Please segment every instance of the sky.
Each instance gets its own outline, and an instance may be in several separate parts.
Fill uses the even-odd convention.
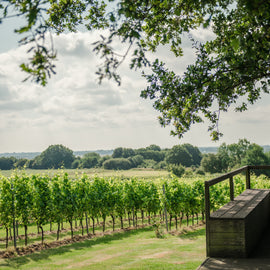
[[[93,53],[91,44],[98,39],[100,33],[79,32],[62,34],[54,37],[54,45],[57,51],[56,75],[51,78],[47,86],[43,87],[30,81],[22,82],[27,75],[20,70],[19,65],[29,57],[26,52],[27,48],[18,45],[18,36],[12,32],[21,22],[17,20],[10,20],[0,24],[1,40],[0,45],[0,153],[9,152],[37,152],[45,150],[49,145],[62,144],[75,151],[80,150],[95,150],[102,149],[107,150],[122,147],[141,148],[155,143],[163,148],[170,148],[175,144],[189,143],[197,147],[210,146],[218,146],[224,142],[228,144],[236,142],[242,138],[246,138],[250,141],[262,145],[270,144],[269,136],[270,132],[269,118],[270,112],[270,96],[266,95],[246,112],[236,113],[231,109],[226,113],[222,113],[219,126],[220,130],[224,135],[219,142],[212,142],[207,130],[208,123],[195,125],[180,139],[170,135],[171,127],[162,128],[159,124],[157,118],[159,114],[152,106],[151,101],[140,98],[140,91],[146,88],[147,83],[140,73],[129,69],[129,63],[128,59],[121,66],[119,71],[123,82],[118,86],[115,82],[106,80],[99,84],[96,72],[100,59]],[[164,60],[168,67],[180,74],[184,73],[186,67],[194,61],[195,55],[189,42],[183,38],[184,57],[176,58],[169,52],[167,47],[160,48],[155,55]],[[193,31],[192,35],[203,42],[214,37],[209,29]]]

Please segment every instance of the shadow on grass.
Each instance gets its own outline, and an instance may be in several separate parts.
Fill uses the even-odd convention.
[[[78,250],[91,247],[100,244],[106,244],[116,240],[121,240],[129,237],[133,235],[136,235],[143,232],[153,231],[153,227],[146,227],[148,228],[143,228],[135,230],[124,231],[102,236],[96,237],[79,242],[74,243],[63,246],[58,247],[39,251],[35,253],[28,255],[6,259],[0,260],[0,270],[3,267],[10,267],[16,269],[20,269],[20,266],[24,265],[31,261],[37,261],[47,259],[45,260],[50,260],[50,256],[59,255],[70,252],[73,250]]]
[[[183,233],[179,235],[179,238],[184,239],[188,239],[192,240],[196,239],[201,236],[204,236],[205,234],[205,228],[202,228],[197,230],[191,231],[183,231]]]

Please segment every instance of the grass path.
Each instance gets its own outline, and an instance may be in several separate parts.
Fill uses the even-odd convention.
[[[157,238],[152,227],[131,231],[117,233],[84,241],[53,249],[44,250],[40,252],[25,256],[0,260],[0,269],[6,270],[11,269],[42,269],[46,270],[61,269],[156,269],[195,269],[202,263],[205,258],[205,230],[203,226],[193,231],[187,231],[186,233],[178,235],[165,234],[163,238]]]

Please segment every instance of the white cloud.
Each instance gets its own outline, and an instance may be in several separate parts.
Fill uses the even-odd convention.
[[[1,143],[0,152],[25,151],[42,151],[49,145],[59,143],[63,144],[74,150],[95,149],[111,149],[118,146],[129,147],[143,147],[154,143],[166,148],[181,142],[176,138],[169,136],[170,128],[161,128],[157,120],[158,113],[152,107],[151,101],[139,98],[140,92],[146,87],[146,83],[139,73],[129,69],[128,59],[121,66],[122,83],[120,87],[112,81],[105,81],[99,86],[95,72],[100,61],[93,53],[91,45],[98,37],[99,33],[73,33],[54,36],[54,45],[58,53],[58,60],[56,64],[57,74],[51,78],[46,88],[30,82],[21,83],[26,75],[20,71],[19,64],[27,58],[25,47],[20,47],[0,54],[0,139]],[[166,46],[158,49],[157,56],[167,61],[168,66],[181,74],[185,69],[187,65],[195,59],[194,53],[187,41],[183,58],[175,59]],[[207,130],[207,125],[198,125],[186,134],[182,142],[189,142],[194,145],[212,145]],[[270,113],[268,106],[262,110],[259,105],[248,117],[245,129],[255,136],[258,132],[257,121]],[[223,118],[222,127],[225,134],[235,133],[236,140],[243,135],[237,128],[243,120],[229,113]],[[265,143],[269,129],[265,127],[261,140]],[[210,34],[207,30],[198,34],[203,39],[208,38]],[[198,35],[195,31],[192,35]],[[229,139],[227,135],[223,138]],[[258,127],[262,128],[263,123]]]
[[[191,36],[196,40],[203,43],[210,40],[212,40],[217,36],[213,33],[212,28],[213,24],[212,23],[209,27],[205,28],[201,27],[198,29],[194,29],[190,31]]]

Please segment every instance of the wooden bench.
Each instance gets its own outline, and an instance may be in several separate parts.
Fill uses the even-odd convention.
[[[270,190],[254,189],[246,189],[243,193],[218,210],[210,214],[208,231],[209,229],[208,238],[209,236],[208,245],[208,256],[213,257],[248,257],[249,255],[254,249],[260,240],[265,229],[268,226],[270,214]]]

